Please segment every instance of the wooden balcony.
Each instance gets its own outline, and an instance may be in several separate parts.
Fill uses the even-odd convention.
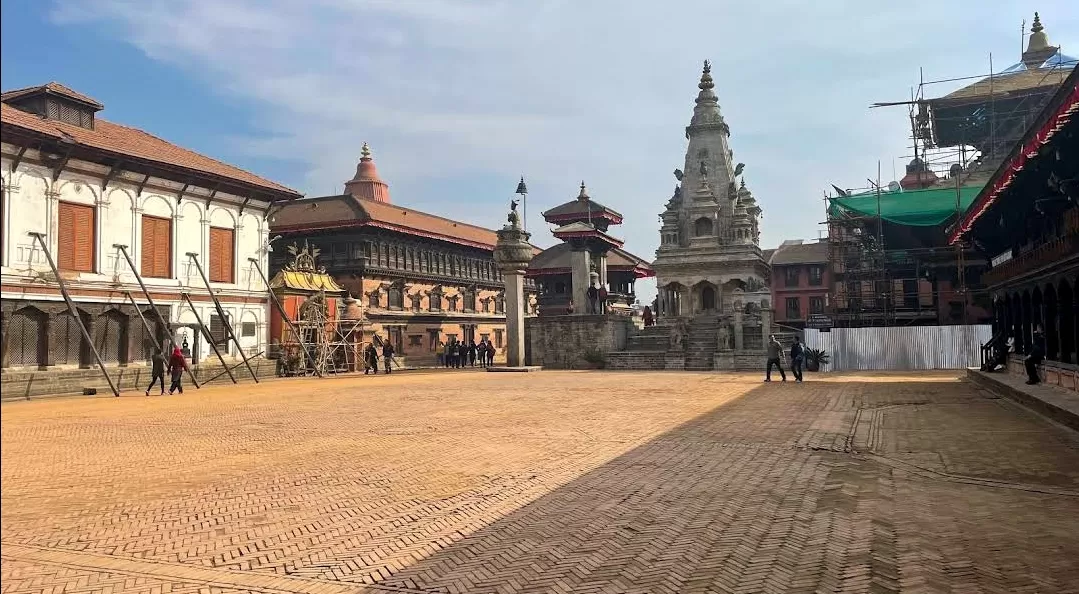
[[[1079,234],[1070,234],[1047,243],[994,267],[982,275],[982,283],[988,287],[998,285],[1075,257],[1079,252]]]

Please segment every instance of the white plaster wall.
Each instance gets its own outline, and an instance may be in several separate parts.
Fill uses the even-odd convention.
[[[102,195],[101,177],[63,172],[54,183],[49,170],[24,162],[11,172],[10,146],[5,144],[2,162],[4,244],[1,271],[5,281],[27,284],[51,277],[48,262],[28,231],[42,232],[54,257],[58,246],[58,204],[62,200],[96,207],[95,272],[78,274],[67,280],[71,290],[86,289],[130,290],[141,303],[143,299],[134,275],[114,244],[125,244],[137,268],[141,262],[141,218],[143,214],[173,219],[173,279],[144,279],[147,287],[165,290],[189,289],[193,295],[205,294],[204,283],[184,253],[198,252],[205,270],[210,225],[235,229],[235,283],[214,283],[214,289],[225,301],[224,306],[244,351],[252,355],[265,348],[268,332],[268,303],[228,303],[228,297],[265,298],[267,289],[247,258],[256,258],[265,273],[267,269],[267,255],[263,249],[267,238],[267,223],[262,219],[264,204],[252,202],[241,216],[239,197],[218,193],[206,212],[207,189],[191,188],[178,205],[176,196],[147,189],[139,197],[133,184],[119,176]],[[178,301],[158,299],[158,305],[171,306],[174,322],[195,322],[189,307]],[[216,311],[212,302],[194,301],[205,324]],[[124,302],[125,296],[113,297],[75,297],[80,302]],[[255,337],[242,337],[241,322],[256,322],[257,329]],[[201,344],[201,360],[216,359],[208,345]],[[94,164],[72,163],[83,169],[102,168]],[[60,299],[53,293],[27,298]],[[188,341],[203,340],[188,330]],[[171,183],[163,180],[152,180],[150,185]]]

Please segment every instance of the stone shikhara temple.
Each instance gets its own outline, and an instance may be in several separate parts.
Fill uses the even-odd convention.
[[[692,118],[685,131],[688,142],[684,168],[674,172],[679,183],[661,215],[661,240],[653,266],[657,278],[658,296],[655,303],[658,324],[629,337],[625,351],[610,354],[610,365],[615,368],[718,369],[759,368],[763,361],[765,344],[773,329],[769,287],[770,269],[759,245],[759,218],[762,211],[740,176],[744,165],[735,163],[728,142],[730,131],[720,112],[709,62],[705,61]]]

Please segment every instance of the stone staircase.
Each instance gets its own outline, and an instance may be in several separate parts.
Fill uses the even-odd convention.
[[[666,353],[669,347],[669,328],[661,326],[646,327],[627,339],[626,350],[608,353],[607,369],[636,369],[640,370],[649,369],[665,369]]]
[[[714,369],[714,356],[717,349],[717,337],[719,326],[718,318],[711,316],[699,316],[690,323],[685,355],[685,370],[697,371]]]

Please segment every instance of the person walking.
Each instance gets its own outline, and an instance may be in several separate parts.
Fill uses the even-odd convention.
[[[172,395],[177,389],[181,395],[183,393],[182,382],[183,373],[187,368],[187,364],[180,347],[174,347],[174,349],[168,363],[168,368],[171,378],[171,383],[168,394]]]
[[[799,337],[796,335],[794,337],[790,352],[792,374],[793,374],[796,382],[803,382],[803,373],[802,371],[804,359],[804,348],[800,341]]]
[[[1033,335],[1032,345],[1027,357],[1025,358],[1024,363],[1028,377],[1027,385],[1034,385],[1040,383],[1037,366],[1045,359],[1045,351],[1044,336],[1040,328],[1035,328]]]
[[[488,342],[486,353],[487,362],[487,366],[490,367],[494,364],[493,363],[495,352],[495,348],[494,343]]]
[[[365,363],[364,374],[373,373],[377,375],[378,371],[378,352],[373,341],[368,344],[364,351],[364,357]]]
[[[382,354],[384,363],[385,373],[390,375],[392,368],[392,362],[395,350],[392,345],[388,340],[383,343]],[[376,368],[376,374],[377,372],[377,366]]]
[[[652,311],[649,306],[645,306],[643,313],[643,321],[645,327],[649,327],[653,325],[654,321]]]
[[[784,382],[787,380],[782,365],[781,360],[783,349],[781,345],[773,334],[767,347],[768,357],[766,371],[766,377],[765,382],[770,382],[772,366],[775,365],[778,369]]]
[[[160,382],[160,392],[163,396],[165,389],[164,381],[165,369],[165,360],[161,349],[155,347],[151,359],[151,366],[152,378],[150,383],[145,392],[146,397],[150,395],[150,391],[156,383]]]
[[[468,353],[469,364],[472,368],[476,366],[476,361],[478,350],[476,343],[473,340],[469,342]]]

